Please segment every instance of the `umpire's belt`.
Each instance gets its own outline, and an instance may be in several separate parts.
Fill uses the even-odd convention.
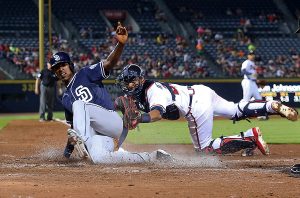
[[[190,86],[187,86],[187,87],[189,94],[189,104],[188,109],[189,109],[186,115],[184,116],[186,116],[190,113],[191,109],[191,107],[193,99],[193,95],[195,94],[195,90]]]

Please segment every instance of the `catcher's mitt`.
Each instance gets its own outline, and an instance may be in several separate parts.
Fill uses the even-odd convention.
[[[132,97],[122,96],[118,97],[117,97],[114,103],[115,107],[116,110],[120,110],[122,112],[123,116],[123,123],[124,127],[130,130],[135,129],[139,123],[140,121],[141,115]]]

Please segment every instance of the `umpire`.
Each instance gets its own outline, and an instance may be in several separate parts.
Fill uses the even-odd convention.
[[[48,61],[47,66],[47,68],[45,68],[38,74],[35,85],[35,93],[36,95],[40,95],[40,102],[39,111],[40,121],[42,122],[46,120],[45,117],[46,109],[48,113],[47,116],[47,121],[52,121],[53,117],[53,111],[55,99],[55,93],[56,77],[54,73],[49,69],[51,69],[51,65]]]

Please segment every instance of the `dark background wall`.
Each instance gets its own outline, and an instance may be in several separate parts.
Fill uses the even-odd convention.
[[[39,96],[34,94],[34,81],[25,80],[23,81],[4,81],[0,82],[0,113],[9,113],[32,112],[38,112],[39,106]],[[188,85],[199,84],[203,84],[210,87],[218,93],[219,95],[228,100],[236,102],[240,101],[242,98],[242,90],[240,80],[236,79],[237,80],[200,80],[169,80],[178,84]],[[279,93],[281,92],[276,93],[274,99],[283,99],[286,100],[282,102],[294,107],[300,107],[300,91],[298,91],[295,98],[295,93],[287,93],[289,92]],[[104,82],[106,87],[112,95],[113,99],[114,98],[121,94],[119,89],[115,86],[113,80],[108,80]],[[287,80],[274,81],[270,80],[267,84],[272,88],[274,84],[279,85],[294,85],[299,87],[300,85],[299,81],[295,80],[291,80],[287,79]],[[59,96],[57,94],[57,98],[55,108],[56,111],[62,111],[63,109],[60,102]],[[280,95],[288,95],[282,97]],[[285,101],[289,100],[289,102]]]

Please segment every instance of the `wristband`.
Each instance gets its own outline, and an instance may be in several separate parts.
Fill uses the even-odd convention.
[[[143,123],[150,123],[151,121],[151,117],[149,113],[144,113],[141,115],[140,122]]]

